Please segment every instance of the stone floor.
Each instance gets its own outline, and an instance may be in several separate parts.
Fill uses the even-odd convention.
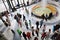
[[[16,13],[20,13],[22,16],[24,14],[26,17],[27,21],[30,20],[31,20],[32,24],[31,22],[32,26],[34,26],[34,29],[36,29],[35,21],[36,23],[36,21],[40,21],[42,19],[35,18],[35,17],[30,15],[31,13],[31,7],[32,7],[37,4],[33,4],[35,5],[28,6],[27,8],[29,11],[29,15],[27,17],[26,10],[25,12],[24,7],[19,9],[18,8],[16,12],[12,12],[11,14],[15,15]],[[29,32],[27,31],[31,32],[30,25],[28,30],[27,30],[23,21],[22,26],[23,24],[22,28],[20,27],[19,26],[17,22],[15,22],[17,21],[12,18],[14,17],[10,17],[11,24],[12,24],[10,28],[14,30],[16,34],[13,39],[16,40],[20,40],[20,38],[17,32],[16,31],[19,27],[20,29],[20,30],[24,32]],[[53,30],[53,26],[55,25],[48,25],[48,22],[46,25],[46,31],[48,32],[49,29]],[[42,28],[40,28],[39,35],[38,39],[41,40],[41,38]],[[32,39],[30,40],[34,40],[35,35],[34,37],[32,36],[31,36]],[[57,17],[60,21],[60,14],[59,17]],[[24,40],[23,36],[21,39],[22,40]],[[52,20],[49,22],[54,22]],[[60,22],[59,20],[58,22]],[[51,40],[50,38],[49,40]],[[60,10],[60,9],[59,8],[59,10]],[[59,11],[59,13],[60,13],[60,12]],[[22,19],[21,18],[21,20],[22,20]],[[55,20],[56,20],[56,19],[55,18]]]

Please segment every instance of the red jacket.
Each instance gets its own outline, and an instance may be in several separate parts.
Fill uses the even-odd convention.
[[[42,37],[45,37],[46,35],[46,33],[42,33]]]
[[[31,37],[31,33],[29,32],[28,31],[26,35],[29,39]]]

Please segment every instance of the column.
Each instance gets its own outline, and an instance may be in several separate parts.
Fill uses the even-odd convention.
[[[12,9],[12,7],[9,0],[6,0],[8,5],[9,5],[9,9]]]

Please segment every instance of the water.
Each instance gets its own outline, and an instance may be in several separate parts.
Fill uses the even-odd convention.
[[[41,6],[44,8],[46,8],[47,2],[49,0],[41,0],[41,4],[42,2]]]

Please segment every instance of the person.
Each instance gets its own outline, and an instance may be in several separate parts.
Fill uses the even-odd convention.
[[[36,38],[35,36],[34,40],[38,40],[37,36]]]
[[[51,29],[48,30],[50,31],[46,33],[46,40],[50,40],[48,39],[51,37],[50,32],[51,34]]]
[[[18,34],[21,36],[22,32],[21,30],[17,29]]]
[[[39,28],[35,30],[37,31],[35,31],[37,36],[39,36],[39,29]]]
[[[44,19],[43,21],[43,18],[40,22],[40,29],[42,27]]]
[[[15,37],[15,31],[11,29],[11,30]]]
[[[56,16],[58,16],[58,12],[56,12]]]
[[[37,21],[36,24],[37,29],[38,29],[39,23],[39,21]]]
[[[46,14],[45,18],[46,22],[49,16]]]
[[[4,20],[1,18],[2,21],[6,27],[8,27],[8,23]]]
[[[43,31],[44,33],[46,29],[46,25],[44,25],[43,27]]]
[[[25,1],[23,0],[23,4],[21,5],[26,6]]]
[[[21,40],[22,37],[21,33],[22,35],[22,31],[19,29],[17,29],[17,32],[19,35],[20,40]]]
[[[22,27],[22,24],[20,19],[17,14],[16,16],[15,14],[14,19],[16,19],[17,23],[21,26],[19,27]]]
[[[14,19],[16,19],[17,23],[18,21],[18,16],[16,15],[15,14]]]
[[[18,3],[17,5],[19,9],[20,7],[19,0],[17,0],[17,4]]]
[[[41,38],[43,40],[44,40],[44,39],[46,36],[46,32],[43,32]]]
[[[29,20],[29,24],[31,28],[31,20]]]
[[[43,19],[45,19],[44,13],[41,17]]]
[[[25,24],[27,29],[29,29],[28,26],[27,20],[25,20]]]
[[[8,18],[8,16],[9,12],[7,10],[5,13],[5,17]]]
[[[8,25],[8,26],[12,26],[11,25],[9,18],[8,19],[7,17],[6,22]]]
[[[58,30],[56,30],[52,36],[51,39],[54,40],[55,40],[58,35]]]
[[[50,13],[48,19],[52,19],[50,18],[54,16],[52,15],[54,14]]]
[[[23,21],[27,20],[26,19],[24,15],[23,16]]]
[[[31,37],[31,33],[29,32],[27,32],[27,35],[26,35],[29,40],[30,40]]]
[[[56,40],[60,40],[60,33],[56,38]]]
[[[8,26],[11,26],[10,18],[10,14],[7,12],[5,13],[6,19],[7,24],[8,22]]]
[[[27,6],[29,6],[29,0],[27,2]]]
[[[22,16],[22,15],[18,13],[17,14],[17,15],[20,19]]]
[[[27,40],[25,32],[22,33],[22,34],[25,40]]]
[[[2,16],[0,15],[0,27],[7,26],[3,22],[4,20],[2,19]],[[3,20],[3,21],[2,20]]]
[[[18,21],[18,25],[19,23],[20,27],[22,27],[22,23],[19,17]]]
[[[34,36],[34,27],[32,25],[32,36]]]

